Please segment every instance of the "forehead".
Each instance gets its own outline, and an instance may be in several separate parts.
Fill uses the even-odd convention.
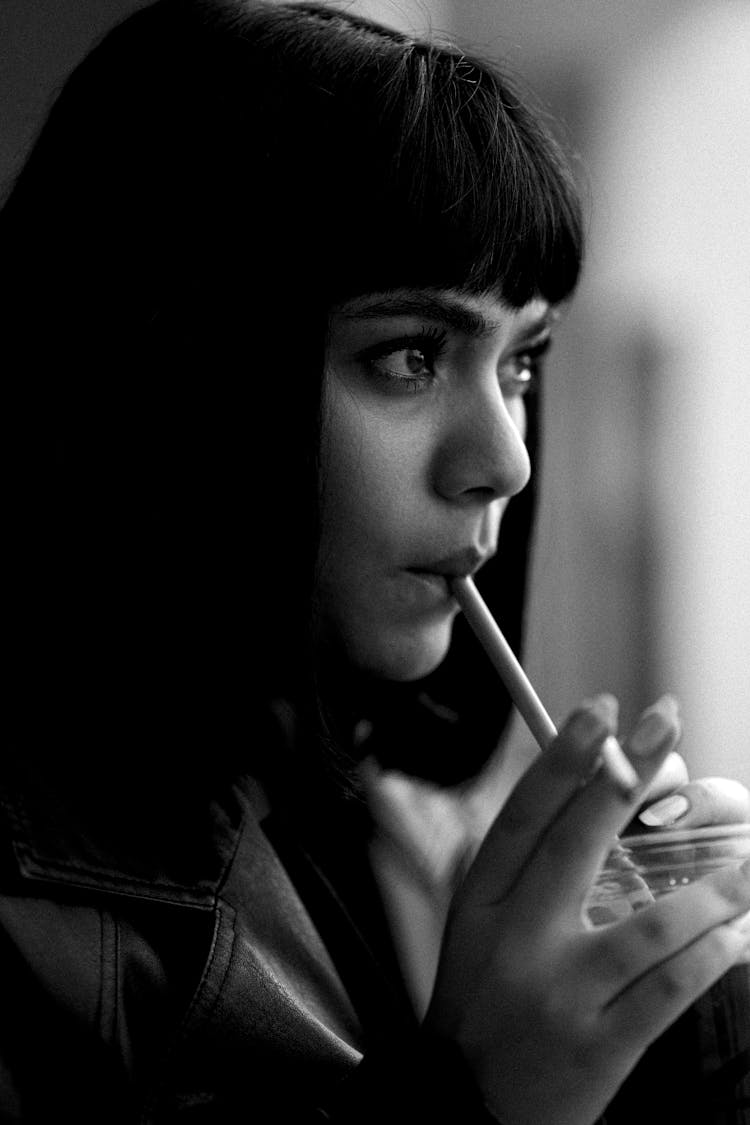
[[[556,311],[543,298],[536,298],[519,309],[510,306],[495,294],[477,294],[462,290],[416,289],[403,288],[361,295],[343,303],[334,310],[334,315],[345,320],[367,320],[412,317],[440,322],[464,334],[479,338],[505,332],[509,326],[525,333],[540,331],[549,327],[557,317]]]

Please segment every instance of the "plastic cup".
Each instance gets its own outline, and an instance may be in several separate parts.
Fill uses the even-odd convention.
[[[743,962],[735,965],[682,1015],[647,1050],[606,1111],[605,1125],[750,1125],[750,964]],[[660,832],[622,838],[622,848],[612,852],[590,895],[586,910],[594,925],[606,925],[722,867],[739,864],[750,856],[750,825],[746,824]]]

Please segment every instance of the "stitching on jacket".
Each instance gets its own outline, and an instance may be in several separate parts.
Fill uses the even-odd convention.
[[[213,889],[213,898],[214,906],[218,908],[222,892],[226,884],[233,867],[242,842],[247,830],[247,817],[245,812],[243,811],[235,837],[234,846],[220,875]]]
[[[33,837],[33,823],[27,812],[23,795],[15,793],[11,799],[5,792],[0,797],[0,806],[6,811],[12,830],[12,846],[18,862],[28,876],[48,880],[56,875],[64,878],[77,875],[79,884],[98,889],[97,877],[105,878],[113,887],[127,887],[133,893],[140,893],[150,898],[157,897],[148,893],[155,890],[170,894],[173,901],[176,891],[192,905],[215,908],[219,887],[224,883],[235,857],[245,822],[244,812],[237,830],[230,856],[221,868],[215,881],[184,882],[123,874],[110,866],[105,866],[88,859],[83,863],[63,857],[50,857],[43,854],[29,842]]]
[[[62,859],[51,859],[42,856],[29,845],[16,841],[14,845],[19,856],[24,858],[30,868],[34,867],[34,873],[43,877],[47,872],[56,870],[62,873],[71,873],[83,875],[104,875],[114,883],[174,890],[190,890],[192,885],[171,881],[148,878],[141,879],[119,873],[108,867],[102,867],[90,862],[80,864]],[[211,894],[215,894],[213,884],[202,884]]]
[[[152,1115],[158,1111],[160,1099],[170,1090],[170,1079],[167,1072],[175,1065],[179,1066],[180,1051],[184,1042],[196,1029],[190,1025],[195,1022],[198,1028],[210,1018],[222,995],[225,983],[230,970],[236,939],[235,923],[236,913],[230,905],[221,903],[216,905],[214,933],[200,982],[164,1054],[160,1072],[160,1079],[152,1091],[144,1100],[142,1122],[147,1123],[156,1120]],[[201,1006],[209,983],[214,987],[214,997],[199,1021],[195,1020],[196,1012]],[[217,960],[221,955],[225,959],[219,979],[214,983],[211,977]],[[179,1096],[179,1091],[172,1090],[173,1096]]]
[[[119,967],[120,955],[118,927],[114,918],[108,911],[99,910],[100,936],[99,1008],[98,1015],[99,1030],[105,1043],[116,1043],[118,1010],[117,982],[119,978]]]
[[[18,859],[30,877],[48,881],[55,874],[68,877],[77,876],[76,885],[102,890],[101,879],[105,879],[114,888],[127,888],[134,894],[142,894],[150,898],[156,898],[152,891],[161,892],[173,902],[178,894],[197,907],[212,908],[216,901],[216,888],[210,883],[183,884],[178,882],[146,878],[140,879],[120,874],[108,868],[98,867],[94,864],[79,865],[74,862],[43,859],[26,845],[15,841],[14,846]]]
[[[179,1032],[180,1036],[192,1020],[195,1009],[199,1007],[202,1001],[204,992],[208,984],[218,953],[223,950],[223,944],[220,939],[224,937],[227,943],[225,961],[220,978],[216,985],[213,1000],[203,1014],[203,1021],[210,1017],[220,998],[230,969],[236,939],[235,924],[236,913],[233,908],[222,903],[216,906],[216,923],[211,947],[202,979],[188,1008],[181,1022]],[[225,915],[227,920],[226,936],[223,932],[222,922]]]

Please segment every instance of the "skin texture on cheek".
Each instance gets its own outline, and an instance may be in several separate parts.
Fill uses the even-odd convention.
[[[421,591],[412,589],[413,580],[404,574],[404,567],[419,557],[434,534],[429,514],[436,500],[430,496],[429,473],[430,435],[414,424],[394,424],[385,411],[364,404],[334,380],[330,380],[323,462],[323,529],[320,562],[320,604],[323,626],[353,664],[371,675],[407,681],[427,674],[444,658],[449,645],[455,608],[446,604],[436,607],[420,603]]]

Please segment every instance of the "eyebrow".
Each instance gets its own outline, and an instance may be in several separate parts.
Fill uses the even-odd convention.
[[[416,316],[440,322],[460,333],[477,339],[488,338],[498,331],[501,326],[498,322],[487,318],[481,313],[449,295],[415,292],[401,294],[397,293],[361,298],[347,303],[340,313],[348,319],[377,319],[385,317]],[[549,328],[559,315],[555,309],[549,309],[525,327],[524,334],[530,336]]]

